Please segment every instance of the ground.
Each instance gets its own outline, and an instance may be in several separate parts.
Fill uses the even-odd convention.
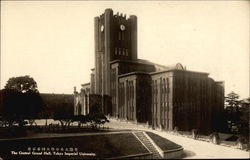
[[[191,158],[194,159],[200,159],[204,158],[211,159],[217,159],[224,158],[222,159],[241,158],[249,158],[249,152],[229,147],[218,145],[217,145],[207,142],[196,140],[190,138],[184,137],[179,136],[164,132],[165,131],[158,131],[145,127],[141,125],[136,125],[132,123],[129,122],[119,121],[112,119],[111,118],[110,123],[105,124],[106,127],[114,128],[119,129],[130,129],[143,130],[150,131],[170,140],[184,147],[184,158],[187,159]]]
[[[224,158],[222,159],[241,158],[249,158],[249,152],[234,148],[225,146],[217,145],[208,142],[196,140],[190,138],[178,136],[171,133],[169,133],[162,131],[153,130],[142,125],[138,125],[128,122],[112,119],[110,119],[110,123],[106,123],[105,126],[106,127],[117,129],[122,129],[143,130],[152,132],[161,136],[180,145],[184,148],[184,154],[183,158],[186,159],[205,159],[203,158],[210,159],[219,159]],[[46,121],[38,121],[37,124],[40,125],[44,125]],[[47,124],[54,123],[60,123],[58,122],[53,122],[49,120]],[[58,136],[58,134],[51,134],[50,132],[50,136]],[[75,132],[74,135],[76,135]]]

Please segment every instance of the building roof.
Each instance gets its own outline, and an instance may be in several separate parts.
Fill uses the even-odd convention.
[[[156,71],[164,70],[169,68],[169,66],[166,66],[154,63],[147,60],[142,59],[138,59],[138,62],[145,64],[152,65],[155,67]]]
[[[141,59],[139,59],[137,60],[141,62],[139,63],[146,63],[144,64],[154,65],[154,66],[156,70],[155,72],[151,72],[150,74],[155,74],[171,71],[177,70],[182,71],[193,73],[208,75],[210,74],[205,72],[200,72],[196,71],[186,70],[186,66],[185,68],[181,63],[171,64],[173,65],[168,65],[166,66],[154,63],[147,60]]]
[[[246,104],[250,104],[250,98],[246,98],[242,100],[241,101],[241,102]]]
[[[136,64],[149,65],[154,65],[151,63],[147,63],[143,61],[139,60],[113,60],[115,61],[111,61],[110,64],[119,63],[131,63]]]
[[[166,66],[151,62],[147,60],[142,59],[139,59],[135,60],[115,60],[109,63],[112,63],[110,64],[119,63],[132,63],[137,64],[150,65],[155,67],[155,72],[148,73],[150,74],[158,74],[166,72],[174,71],[178,70],[181,71],[185,71],[185,72],[201,74],[205,75],[209,75],[209,73],[186,70],[186,67],[182,67],[184,66],[180,63],[178,63]],[[138,74],[149,74],[145,72],[131,72],[129,73],[123,74],[118,77],[122,77],[127,76]]]
[[[85,84],[81,84],[81,90],[84,89],[88,89],[86,88],[90,89],[90,85],[92,84],[89,83],[83,83]]]
[[[166,66],[151,62],[147,60],[142,59],[138,59],[136,60],[115,60],[109,63],[112,63],[110,64],[119,63],[132,63],[137,64],[150,65],[155,67],[156,72],[159,71],[161,71],[173,69],[186,70],[183,66],[183,65],[179,63],[171,65]]]
[[[131,72],[119,75],[118,76],[119,78],[128,76],[137,75],[148,75],[150,74],[146,72],[136,71],[135,72]]]
[[[86,83],[80,85],[83,86],[81,87],[86,86],[90,85],[90,82]]]
[[[170,69],[162,70],[149,73],[152,75],[157,74],[158,74],[166,72],[176,71],[180,71],[189,73],[202,74],[208,76],[209,74],[210,73],[202,72],[192,71],[188,70],[184,70],[177,68],[168,68]]]

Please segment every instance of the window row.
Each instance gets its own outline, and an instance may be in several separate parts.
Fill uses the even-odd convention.
[[[115,55],[129,56],[128,55],[128,49],[122,48],[115,48]]]
[[[125,40],[125,32],[124,31],[120,31],[119,33],[118,31],[118,40]]]
[[[152,85],[153,103],[162,103],[168,102],[169,98],[170,87],[169,84],[169,78],[160,78],[160,81],[154,80],[152,81]],[[160,101],[158,102],[158,98],[160,98]]]

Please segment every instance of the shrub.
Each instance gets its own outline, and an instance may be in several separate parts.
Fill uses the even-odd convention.
[[[212,132],[214,133],[210,134],[210,142],[214,143],[215,144],[220,144],[220,138],[218,133],[216,132]]]

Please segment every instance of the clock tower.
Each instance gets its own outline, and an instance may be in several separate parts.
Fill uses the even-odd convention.
[[[94,21],[95,31],[94,30],[95,36],[95,94],[110,95],[110,62],[116,60],[137,60],[137,17],[133,15],[128,17],[124,14],[120,13],[114,14],[113,13],[112,9],[106,9],[104,13],[98,17],[95,17]]]

